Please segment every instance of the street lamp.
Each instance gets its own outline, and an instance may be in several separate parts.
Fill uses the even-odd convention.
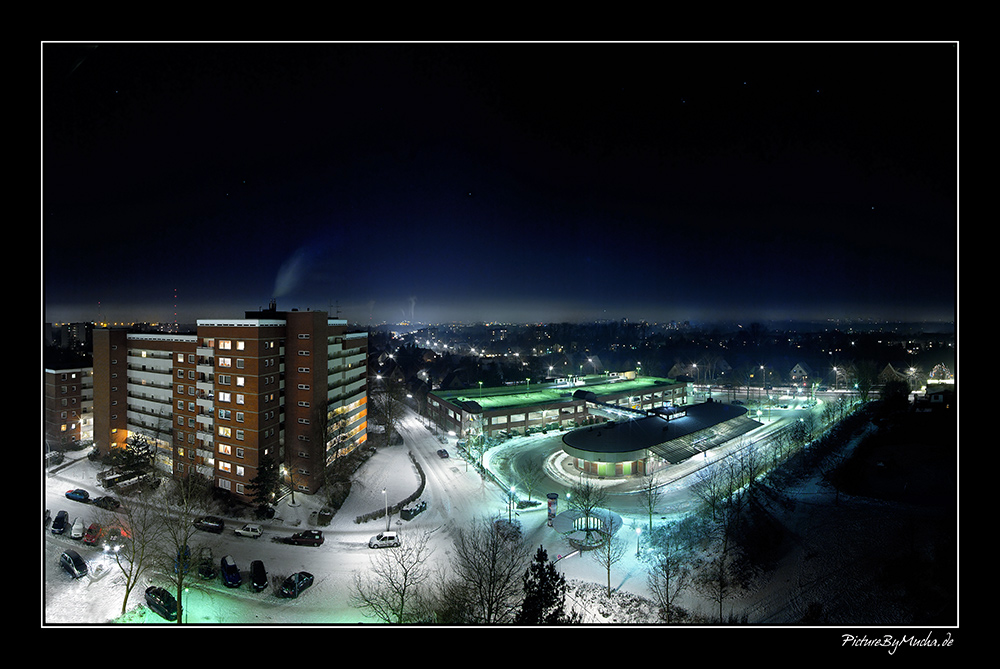
[[[385,513],[387,520],[386,532],[390,530],[390,523],[388,511],[387,498],[387,491],[384,487],[382,491],[383,492],[385,505]]]
[[[636,555],[638,558],[640,554],[640,536],[642,531],[641,527],[636,527],[637,544],[637,548]]]

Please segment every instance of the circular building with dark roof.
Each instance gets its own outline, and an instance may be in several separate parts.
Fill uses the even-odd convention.
[[[703,403],[633,412],[635,416],[577,429],[562,436],[563,450],[573,458],[573,464],[584,473],[604,477],[618,477],[649,473],[679,463],[760,426],[760,423],[750,418],[745,407],[710,400]],[[596,404],[602,404],[596,397],[584,395],[580,397]]]

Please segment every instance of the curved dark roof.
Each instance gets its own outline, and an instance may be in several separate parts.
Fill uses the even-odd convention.
[[[590,459],[599,460],[601,454],[616,455],[635,454],[671,441],[685,437],[747,414],[745,407],[711,401],[678,408],[685,413],[668,418],[662,415],[655,415],[580,428],[563,435],[563,443],[571,454]]]

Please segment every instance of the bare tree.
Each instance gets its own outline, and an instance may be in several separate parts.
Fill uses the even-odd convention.
[[[606,506],[607,498],[606,491],[588,478],[584,477],[581,481],[571,488],[568,499],[568,504],[570,508],[578,511],[583,514],[584,529],[587,543],[591,542],[592,532],[596,529],[592,520],[596,518],[595,511]]]
[[[422,589],[431,574],[426,565],[432,551],[428,546],[429,534],[425,532],[404,538],[399,547],[377,551],[370,557],[370,570],[363,572],[355,572],[350,600],[353,607],[363,610],[367,615],[389,623],[406,623],[420,619],[426,609]]]
[[[369,397],[375,414],[374,418],[385,427],[386,445],[392,444],[394,435],[400,422],[405,414],[405,407],[406,389],[404,383],[392,376],[381,380],[381,387],[373,387],[369,389]]]
[[[673,525],[663,529],[658,545],[660,552],[659,556],[651,566],[647,575],[647,582],[654,599],[660,607],[665,620],[669,623],[676,599],[687,585],[690,574],[686,552],[674,533]]]
[[[641,488],[639,492],[643,505],[646,509],[648,516],[649,531],[653,531],[653,515],[663,496],[662,488],[658,484],[655,476],[651,471],[644,476]]]
[[[591,553],[592,558],[606,570],[607,578],[607,596],[611,597],[611,568],[623,558],[627,550],[624,542],[616,533],[610,516],[605,516],[601,522],[600,532],[601,542]]]
[[[716,519],[721,504],[727,489],[727,479],[724,468],[719,461],[697,471],[689,489],[700,500],[711,510],[713,519]]]
[[[102,529],[102,540],[106,551],[110,554],[123,577],[125,586],[125,593],[122,603],[122,615],[126,612],[131,593],[154,563],[162,526],[159,507],[139,497],[122,496],[117,511],[105,510],[99,514],[98,519]]]
[[[183,623],[183,602],[184,584],[189,571],[194,564],[194,556],[191,555],[193,538],[197,530],[194,525],[196,518],[206,513],[211,493],[209,480],[197,473],[191,471],[187,476],[172,480],[172,485],[167,492],[167,512],[161,515],[161,532],[162,539],[158,556],[159,565],[162,573],[169,578],[175,587],[175,598],[177,602],[177,624]]]
[[[522,576],[530,561],[530,549],[521,535],[499,529],[496,522],[501,519],[481,518],[457,530],[454,543],[454,553],[451,565],[467,603],[466,609],[472,622],[482,624],[510,623],[516,615],[521,600]]]

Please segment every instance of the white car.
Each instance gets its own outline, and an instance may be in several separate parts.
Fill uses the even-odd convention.
[[[85,532],[85,526],[84,522],[82,518],[77,518],[74,522],[71,531],[71,535],[70,535],[72,539],[80,539],[84,536]]]
[[[385,531],[387,532],[382,532],[370,538],[369,543],[369,548],[398,547],[400,543],[397,533],[393,531]]]
[[[246,524],[241,528],[234,530],[235,534],[246,537],[259,538],[262,534],[262,529],[260,525],[252,524]]]

